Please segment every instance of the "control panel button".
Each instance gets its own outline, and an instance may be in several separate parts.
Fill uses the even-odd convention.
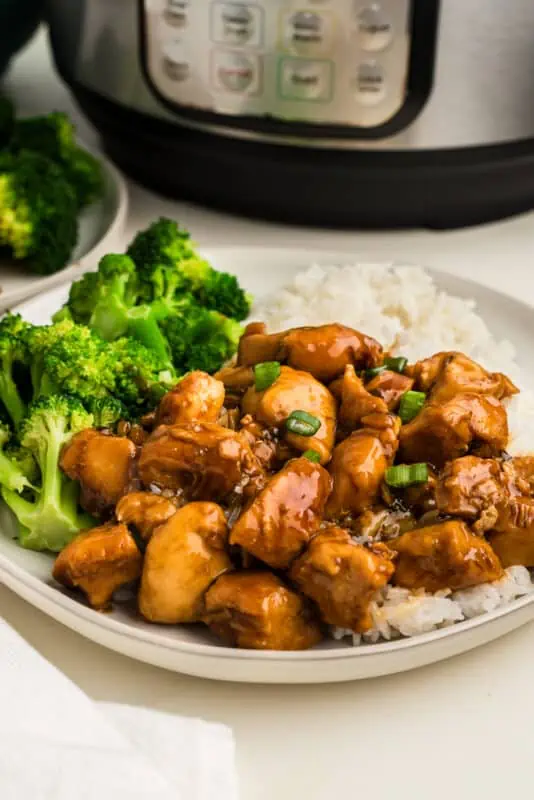
[[[361,63],[354,81],[354,86],[357,98],[362,105],[370,106],[379,104],[385,98],[386,92],[386,79],[384,71],[381,65],[376,61]]]
[[[392,43],[394,33],[392,21],[379,3],[375,3],[360,10],[358,16],[358,30],[361,47],[365,50],[372,52],[377,52],[385,49]]]
[[[331,15],[311,10],[301,10],[289,13],[285,12],[282,19],[283,37],[285,48],[292,52],[311,55],[317,53],[323,53],[330,48],[332,42],[333,22]]]
[[[331,99],[333,88],[333,70],[331,62],[325,61],[304,60],[289,58],[280,61],[280,94],[284,99],[307,100],[327,102]]]
[[[188,12],[190,3],[190,0],[167,0],[166,7],[164,11],[164,18],[167,23],[175,27],[184,27],[187,23]]]
[[[243,3],[231,3],[215,2],[212,7],[212,38],[215,43],[224,44],[232,46],[251,46],[256,47],[261,44],[263,36],[263,12],[260,7]]]
[[[173,80],[178,81],[184,81],[189,77],[190,71],[190,64],[188,60],[182,43],[178,41],[173,41],[166,44],[163,49],[163,69],[166,75]]]
[[[257,58],[243,53],[224,51],[215,51],[212,58],[213,72],[213,82],[216,88],[236,93],[253,93],[258,90],[260,82],[260,66]]]

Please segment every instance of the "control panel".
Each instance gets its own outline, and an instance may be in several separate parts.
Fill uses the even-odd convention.
[[[159,97],[182,113],[188,110],[222,115],[355,128],[371,128],[383,125],[395,116],[405,104],[412,42],[412,17],[414,0],[268,0],[252,2],[217,0],[142,0],[144,60],[148,78]]]

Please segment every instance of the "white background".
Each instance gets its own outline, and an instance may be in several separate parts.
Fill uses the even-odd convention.
[[[94,698],[131,703],[227,723],[235,729],[243,800],[328,800],[336,796],[405,800],[445,800],[482,797],[489,800],[529,791],[534,759],[534,625],[529,625],[497,642],[452,660],[407,674],[351,684],[302,687],[270,687],[215,683],[188,678],[137,663],[93,644],[57,624],[0,586],[0,613],[42,653]],[[162,213],[178,218],[204,247],[220,244],[264,244],[338,249],[417,262],[467,276],[534,303],[534,214],[496,225],[452,233],[415,232],[384,234],[340,233],[276,226],[242,220],[185,204],[165,201],[132,184],[129,235]],[[82,119],[52,69],[43,36],[38,37],[18,60],[9,79],[23,113],[59,109],[71,112],[78,123],[80,135],[89,143],[96,141],[95,134]]]

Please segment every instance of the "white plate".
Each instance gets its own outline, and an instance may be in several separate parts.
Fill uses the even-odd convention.
[[[26,271],[19,265],[0,261],[0,313],[27,299],[68,281],[74,280],[81,273],[97,266],[99,260],[104,254],[112,252],[123,245],[122,239],[128,214],[128,193],[125,180],[116,168],[101,154],[83,145],[99,159],[102,164],[104,176],[104,194],[102,198],[83,211],[80,217],[80,227],[78,244],[72,256],[72,263],[53,275],[42,277]]]
[[[8,587],[52,617],[98,643],[139,660],[172,670],[211,679],[263,683],[307,683],[338,682],[401,672],[456,655],[500,637],[534,618],[534,596],[518,599],[505,608],[456,625],[450,628],[399,641],[353,648],[343,643],[329,642],[314,650],[295,653],[263,652],[230,649],[219,645],[203,627],[183,626],[169,627],[149,625],[119,607],[107,615],[94,612],[58,589],[51,579],[51,557],[23,550],[10,537],[10,523],[6,516],[0,537],[0,577]],[[257,295],[276,289],[288,281],[295,272],[315,261],[328,264],[354,261],[354,256],[346,252],[322,253],[300,250],[257,248],[219,248],[206,254],[219,269],[235,272],[246,286]],[[528,306],[475,283],[441,273],[433,273],[438,285],[452,294],[475,299],[479,311],[497,337],[508,338],[516,345],[519,355],[531,353],[534,346],[533,310]],[[19,310],[33,323],[45,323],[66,298],[67,288],[61,287],[23,305]]]

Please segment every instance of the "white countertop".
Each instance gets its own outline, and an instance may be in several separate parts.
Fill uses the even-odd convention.
[[[531,765],[534,755],[532,668],[534,661],[534,625],[528,625],[497,642],[450,661],[402,675],[335,686],[273,687],[215,683],[180,676],[138,663],[101,648],[59,625],[0,586],[0,614],[43,654],[94,698],[126,702],[223,722],[233,727],[237,738],[238,762],[243,800],[326,800],[338,796],[405,800],[444,800],[480,797],[491,800],[522,792],[531,781]],[[132,184],[130,234],[162,213],[179,218],[201,244],[268,244],[341,249],[417,262],[467,276],[534,302],[534,214],[496,225],[451,233],[421,231],[402,233],[342,233],[277,226],[242,220],[188,204],[168,202]],[[87,142],[96,141],[94,133],[83,120],[51,68],[43,36],[38,37],[17,61],[8,82],[25,112],[65,109],[78,121],[80,134]]]

